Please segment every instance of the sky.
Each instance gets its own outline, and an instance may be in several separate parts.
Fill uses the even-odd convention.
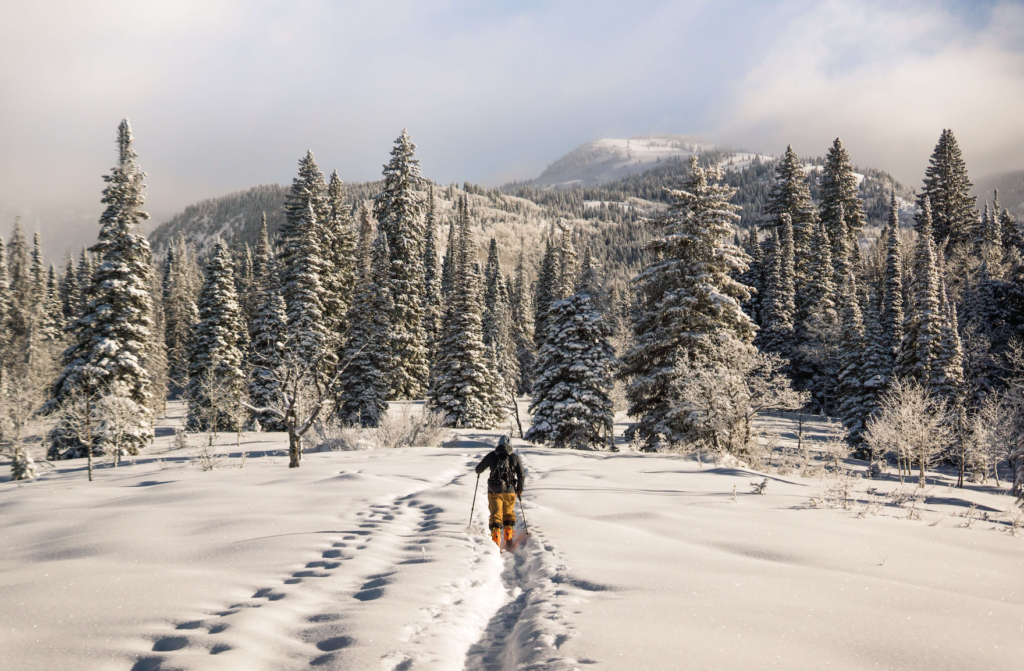
[[[403,126],[413,135],[425,175],[441,183],[469,181],[489,186],[537,176],[547,165],[581,143],[600,138],[676,132],[777,156],[790,142],[800,155],[822,155],[836,136],[842,137],[855,163],[887,170],[906,183],[917,186],[942,128],[953,128],[973,177],[1024,166],[1024,2],[879,1],[651,0],[574,2],[427,0],[320,1],[220,0],[7,0],[0,4],[0,92],[0,234],[6,239],[15,216],[21,216],[27,230],[41,230],[50,257],[95,240],[103,181],[115,161],[115,130],[122,117],[131,120],[155,226],[193,202],[265,183],[289,183],[305,150],[312,148],[322,168],[350,181],[375,180]]]

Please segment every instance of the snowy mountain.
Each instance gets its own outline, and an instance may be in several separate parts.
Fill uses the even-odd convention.
[[[701,154],[721,148],[713,144],[700,142],[686,136],[669,135],[624,138],[604,138],[583,144],[548,166],[540,176],[524,184],[529,186],[548,187],[596,186],[609,183],[627,176],[646,172],[665,161],[685,159],[695,154]],[[730,166],[734,169],[741,169],[751,161],[755,155],[747,153],[736,153]]]

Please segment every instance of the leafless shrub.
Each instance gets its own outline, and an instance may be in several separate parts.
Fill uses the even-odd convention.
[[[764,478],[760,483],[756,482],[751,482],[751,493],[759,495],[765,495],[769,482],[768,478]]]
[[[372,435],[373,430],[350,425],[333,420],[316,427],[313,431],[313,438],[316,442],[316,447],[308,451],[351,451],[373,449],[375,445]]]
[[[378,448],[385,449],[418,446],[435,446],[440,444],[450,431],[444,424],[442,413],[424,408],[418,413],[411,412],[409,406],[405,405],[397,413],[393,407],[380,421],[375,431],[375,441]]]

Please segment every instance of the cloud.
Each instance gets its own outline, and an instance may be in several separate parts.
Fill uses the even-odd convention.
[[[801,155],[821,155],[836,135],[841,137],[857,163],[887,169],[906,182],[916,184],[921,179],[928,158],[943,128],[953,128],[971,170],[981,173],[1021,166],[1024,132],[1019,120],[1024,101],[1024,9],[1017,3],[997,3],[969,16],[941,3],[825,2],[799,15],[779,33],[761,61],[734,84],[721,104],[723,122],[714,129],[714,135],[778,152],[790,142]]]

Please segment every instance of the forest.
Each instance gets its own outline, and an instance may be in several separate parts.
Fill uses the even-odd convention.
[[[433,182],[423,176],[415,145],[405,130],[395,141],[380,181],[349,185],[321,170],[312,151],[301,158],[291,186],[268,185],[195,205],[145,237],[145,179],[127,119],[117,129],[117,162],[105,179],[97,242],[55,264],[43,258],[39,234],[30,242],[19,221],[0,246],[0,448],[10,460],[12,480],[33,479],[45,461],[76,459],[118,459],[145,451],[169,399],[187,404],[187,433],[285,432],[290,467],[300,467],[304,451],[338,432],[377,428],[395,401],[424,400],[423,426],[490,429],[506,427],[528,441],[557,448],[618,451],[624,441],[642,452],[714,452],[756,468],[766,459],[765,440],[751,420],[767,410],[811,413],[841,421],[847,455],[909,478],[939,464],[956,470],[958,483],[1012,477],[1016,494],[1024,494],[1024,234],[998,195],[978,204],[954,132],[942,130],[919,189],[908,188],[881,171],[855,168],[839,138],[821,159],[800,158],[794,151],[732,170],[730,151],[713,149],[599,186],[558,189],[511,183],[499,189]],[[616,412],[632,422],[617,444],[614,428]],[[520,417],[516,399],[529,400],[529,417]]]

